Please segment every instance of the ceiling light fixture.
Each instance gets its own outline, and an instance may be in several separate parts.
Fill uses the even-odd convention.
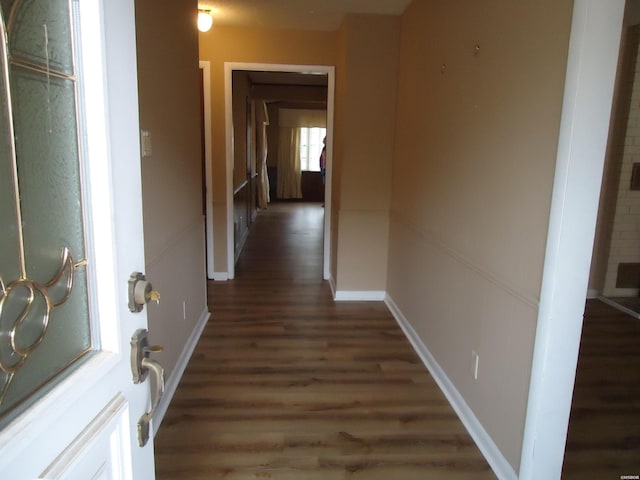
[[[202,9],[198,9],[198,18],[197,23],[199,31],[204,32],[208,32],[211,28],[213,23],[213,19],[210,10]]]

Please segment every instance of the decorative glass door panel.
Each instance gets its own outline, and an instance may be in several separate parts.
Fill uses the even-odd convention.
[[[0,59],[2,78],[0,82],[0,241],[0,428],[49,388],[75,363],[91,351],[93,346],[90,321],[83,205],[81,153],[78,116],[76,71],[73,35],[73,0],[1,0],[2,53]]]

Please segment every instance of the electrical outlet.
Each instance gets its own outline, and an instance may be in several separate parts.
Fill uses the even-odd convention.
[[[476,352],[472,350],[472,371],[474,379],[477,380],[478,378],[479,356]]]

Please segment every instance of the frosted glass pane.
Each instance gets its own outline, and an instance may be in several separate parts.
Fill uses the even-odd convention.
[[[27,397],[43,386],[53,377],[60,372],[90,348],[90,340],[87,335],[88,331],[88,325],[77,325],[77,312],[85,308],[86,290],[86,279],[83,271],[78,271],[75,285],[71,296],[65,304],[53,310],[51,316],[45,338],[41,344],[31,353],[27,361],[13,380],[3,403],[0,407],[0,417],[3,410]],[[43,313],[41,308],[36,308],[33,315],[34,320]],[[45,390],[37,393],[36,397],[44,393]],[[42,308],[43,302],[38,303]]]
[[[73,58],[68,1],[21,1],[0,0],[4,22],[11,7],[20,9],[10,14],[11,22],[8,32],[10,86],[10,100],[7,100],[7,86],[0,81],[0,273],[5,290],[0,289],[0,428],[55,385],[56,381],[92,349],[86,266],[76,265],[85,258],[85,244],[80,160],[79,155],[75,78],[57,74],[53,70],[73,73]],[[16,155],[16,167],[10,152],[13,144]],[[19,261],[21,248],[24,252],[24,262]],[[72,277],[74,286],[70,291],[68,282]],[[41,35],[43,25],[47,25],[45,36]],[[10,124],[14,129],[14,138],[10,133]]]
[[[14,57],[19,60],[25,60],[40,66],[69,74],[73,74],[73,56],[69,0],[24,0],[15,4],[18,8],[8,26],[10,38],[10,48]]]
[[[9,119],[6,99],[7,89],[4,79],[0,79],[0,219],[2,219],[2,228],[0,234],[0,276],[3,280],[18,278],[20,271],[18,257],[18,224],[15,215],[15,197],[12,176],[12,160],[10,147],[11,139],[9,132]],[[0,72],[5,70],[4,56],[0,56]]]
[[[28,276],[44,284],[54,276],[60,265],[61,248],[67,246],[76,260],[84,258],[84,241],[78,160],[78,148],[74,85],[73,81],[54,78],[48,78],[44,75],[14,66],[12,73],[14,120],[16,131],[16,148],[18,160],[20,196],[23,215],[23,231]]]

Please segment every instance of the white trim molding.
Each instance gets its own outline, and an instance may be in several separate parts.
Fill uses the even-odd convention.
[[[328,279],[331,291],[332,297],[335,301],[336,291],[336,284],[335,279],[331,274],[329,278],[330,279]]]
[[[211,114],[211,86],[210,61],[199,61],[199,66],[202,71],[203,77],[203,96],[204,126],[203,124],[204,136],[205,164],[206,212],[205,227],[206,231],[207,273],[208,279],[214,279],[215,274],[214,269],[214,232],[213,209],[213,188],[212,145]]]
[[[575,0],[574,5],[556,163],[539,306],[521,460],[519,471],[521,480],[560,480],[562,468],[574,385],[597,214],[622,28],[625,0]]]
[[[158,431],[171,401],[176,391],[180,381],[204,329],[211,315],[206,306],[200,316],[191,334],[187,340],[184,346],[180,356],[168,380],[165,385],[165,389],[156,411],[153,421],[153,432],[154,436]]]
[[[234,211],[233,171],[234,161],[233,123],[232,80],[233,64],[225,63],[224,83],[225,95],[225,137],[226,159],[226,185],[227,189],[226,196],[227,252],[227,273],[229,279],[233,279],[235,274],[235,246]]]
[[[385,302],[400,327],[418,355],[442,391],[452,407],[498,478],[502,480],[514,480],[518,478],[516,473],[477,418],[451,380],[437,362],[434,357],[391,297],[386,294]]]
[[[386,296],[386,291],[352,291],[348,290],[336,291],[334,289],[334,301],[384,301]]]
[[[214,270],[212,279],[215,281],[225,281],[229,280],[229,276],[227,272],[215,272]]]

